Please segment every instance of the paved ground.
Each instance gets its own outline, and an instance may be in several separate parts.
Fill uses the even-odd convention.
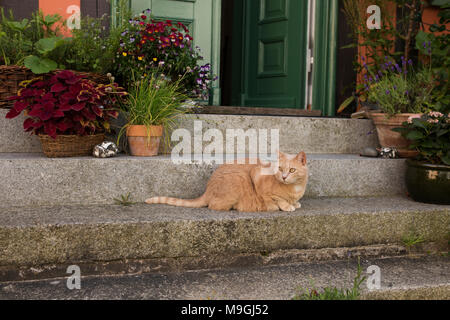
[[[146,274],[142,275],[82,277],[80,290],[69,290],[66,286],[67,278],[28,282],[8,283],[0,283],[0,299],[154,299],[158,300],[177,299],[193,299],[197,300],[220,299],[291,299],[296,293],[300,287],[311,287],[311,282],[318,288],[329,286],[334,286],[340,288],[348,288],[352,286],[352,282],[357,270],[357,260],[313,263],[301,263],[286,265],[238,269],[188,272],[167,274]],[[364,271],[371,265],[376,265],[380,267],[382,289],[429,287],[442,286],[446,289],[438,291],[437,296],[430,297],[450,300],[450,258],[443,256],[429,256],[418,258],[409,257],[366,260],[360,262]],[[367,291],[365,282],[362,287]]]

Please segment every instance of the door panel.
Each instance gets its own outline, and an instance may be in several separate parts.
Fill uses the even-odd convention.
[[[306,77],[306,49],[307,11],[307,1],[289,0],[245,0],[244,17],[245,17],[244,64],[243,71],[244,75],[243,94],[241,100],[242,105],[250,106],[296,108],[304,108],[305,102],[304,92]]]

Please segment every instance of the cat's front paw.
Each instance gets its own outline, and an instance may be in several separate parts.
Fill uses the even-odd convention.
[[[297,201],[294,205],[296,209],[300,209],[301,208],[301,204],[298,202]]]
[[[287,212],[294,212],[296,209],[296,207],[291,205],[288,205],[280,207],[281,210]]]

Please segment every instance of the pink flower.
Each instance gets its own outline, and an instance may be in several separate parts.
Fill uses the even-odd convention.
[[[437,118],[445,116],[442,114],[443,113],[432,111],[434,112],[430,112],[429,114],[431,117],[435,117]]]

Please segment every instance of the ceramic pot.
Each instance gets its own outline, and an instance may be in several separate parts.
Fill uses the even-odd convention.
[[[424,163],[409,159],[407,160],[406,183],[407,189],[410,195],[415,201],[436,204],[443,204],[450,205],[450,166],[442,165],[436,165]]]
[[[373,112],[369,114],[373,121],[376,128],[379,140],[381,147],[392,147],[396,148],[400,157],[405,158],[410,158],[414,157],[418,155],[418,151],[407,149],[411,143],[411,141],[405,138],[398,132],[391,131],[394,128],[401,127],[403,123],[407,121],[410,116],[415,116],[418,114],[404,113],[395,115],[389,118],[386,113],[379,113]]]
[[[146,157],[154,156],[158,155],[158,151],[160,146],[161,139],[163,134],[163,126],[153,126],[147,127],[143,125],[134,125],[127,128],[127,138],[130,151],[131,155],[135,156]]]

